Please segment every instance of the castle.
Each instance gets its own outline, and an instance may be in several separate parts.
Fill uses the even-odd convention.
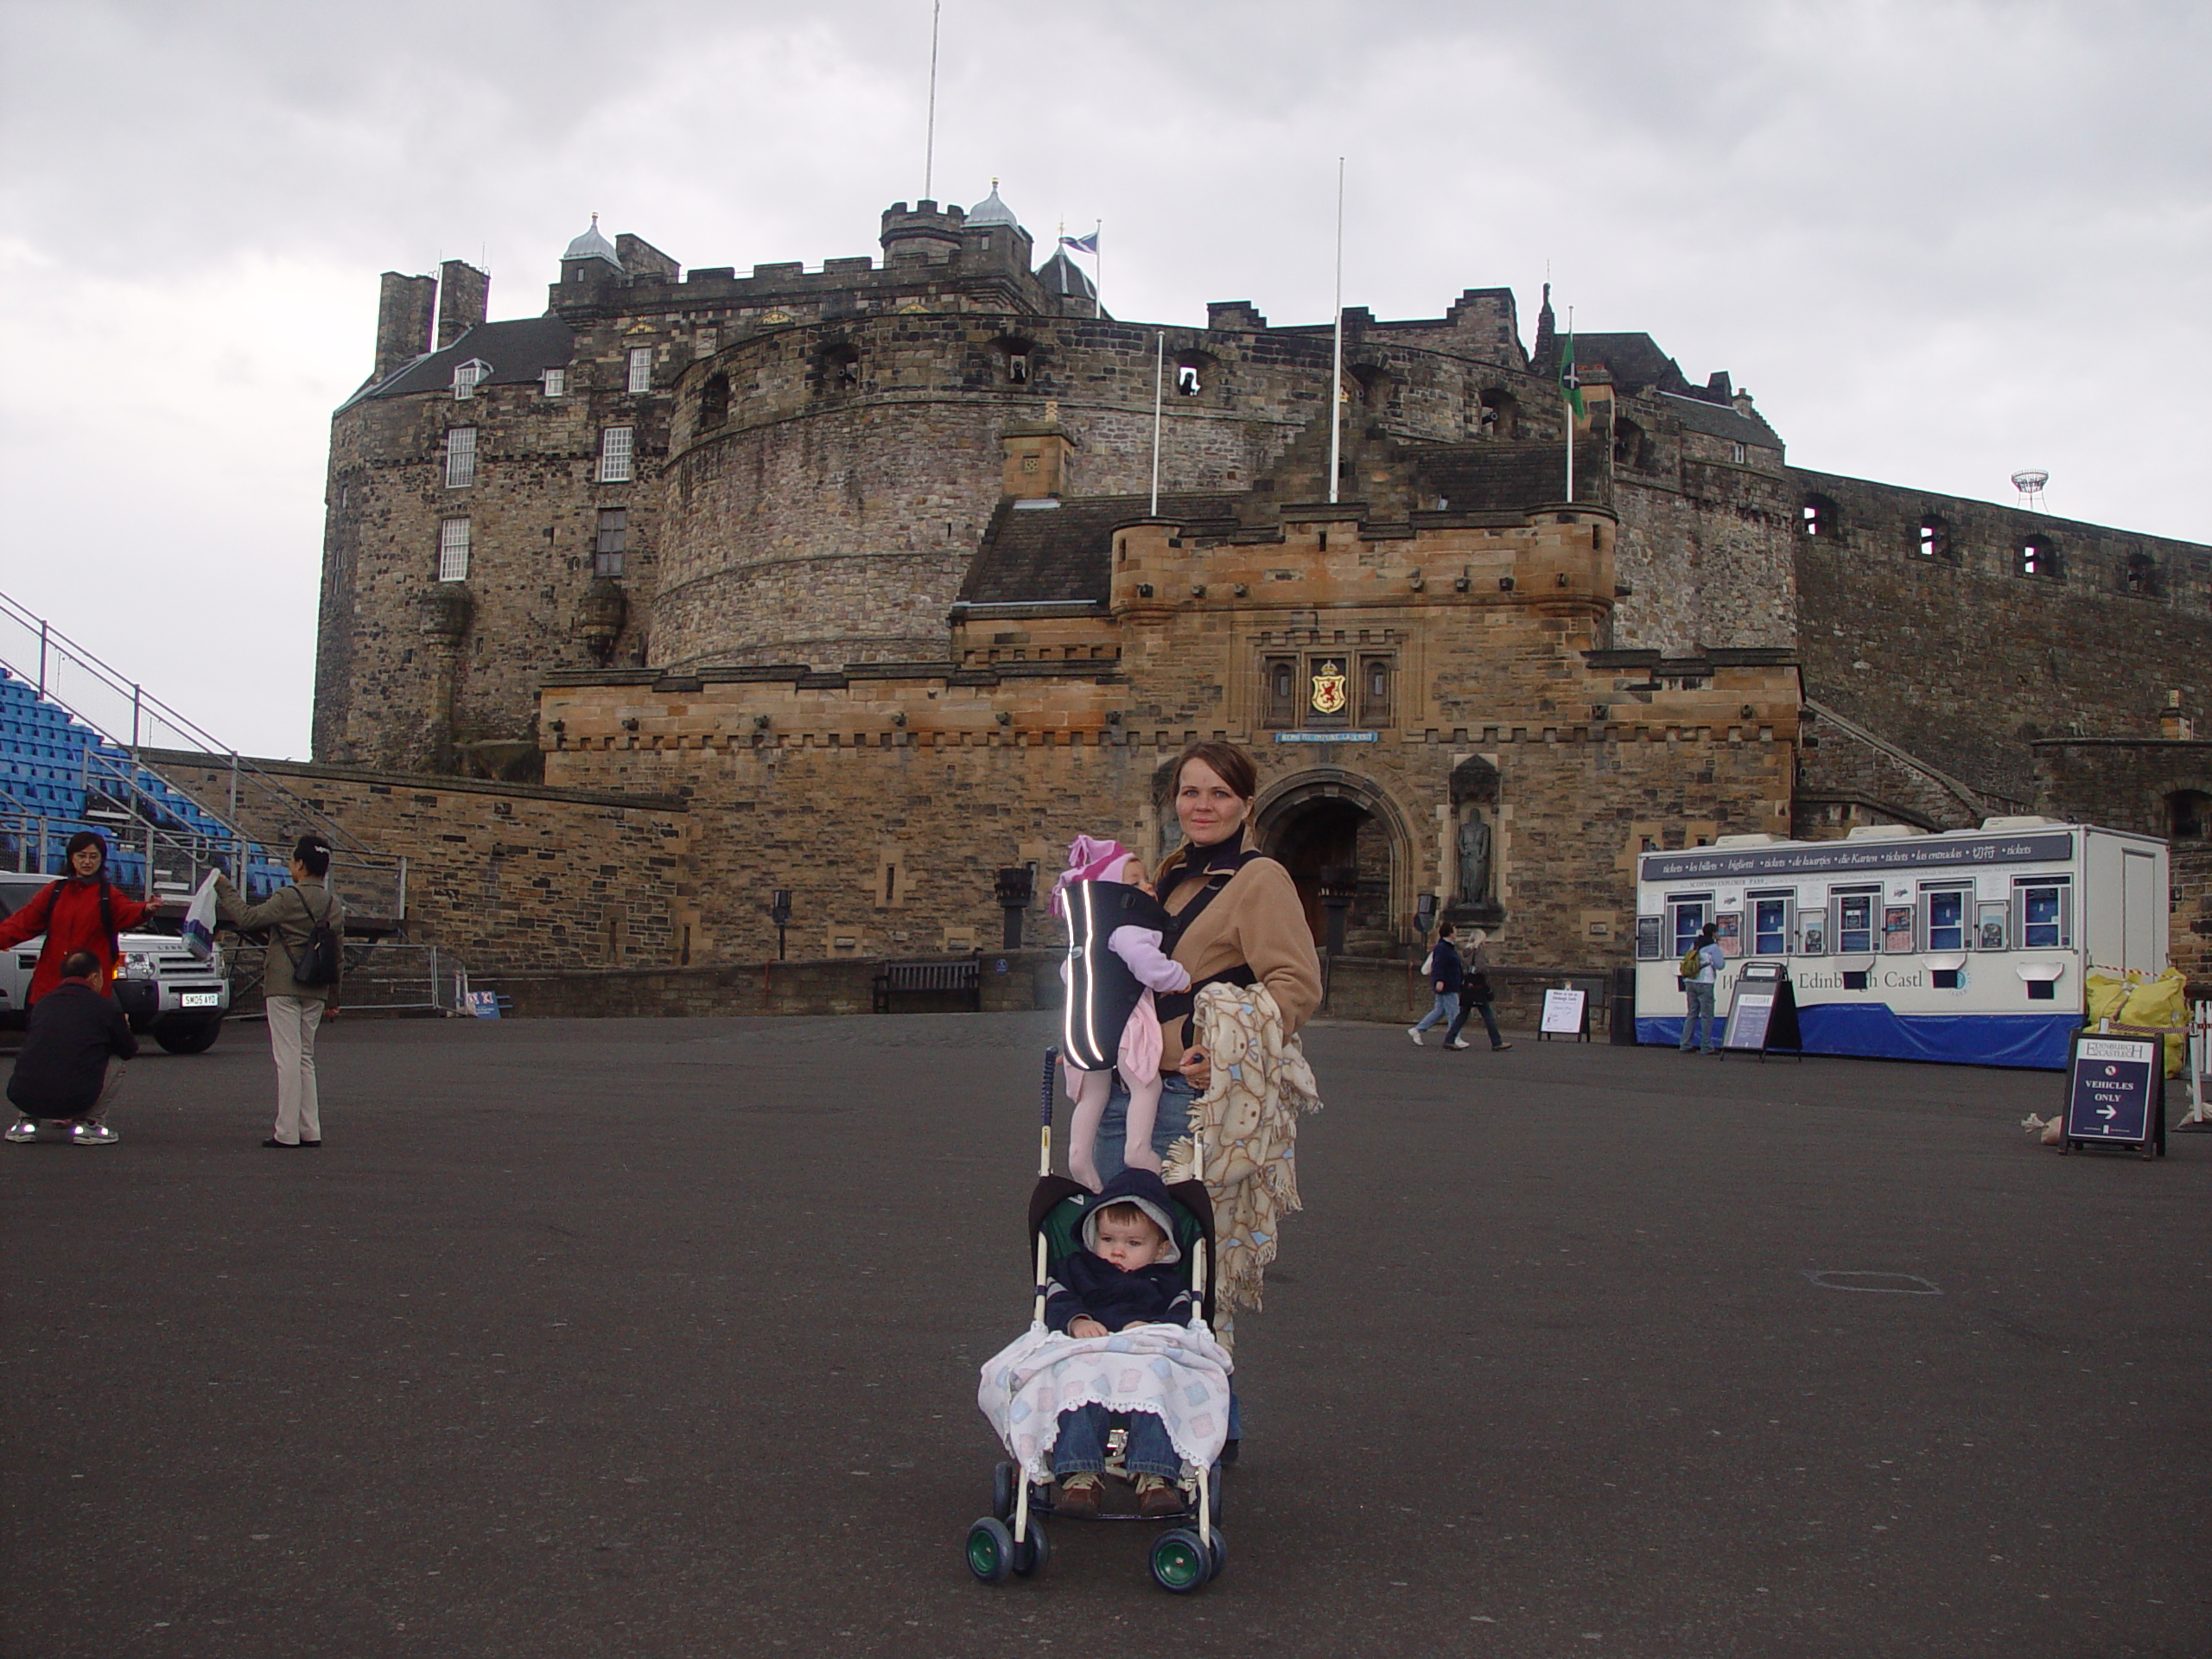
[[[1943,828],[2039,809],[2202,842],[2212,759],[2188,726],[2212,658],[2212,550],[1791,467],[1778,435],[1724,372],[1696,385],[1644,334],[1584,334],[1573,342],[1581,413],[1561,397],[1562,340],[1546,298],[1528,344],[1510,290],[1468,289],[1435,320],[1344,314],[1341,376],[1329,324],[1274,326],[1246,302],[1214,303],[1203,329],[1117,320],[1064,250],[1045,260],[995,190],[975,208],[898,202],[882,215],[880,256],[687,271],[645,240],[587,231],[568,247],[542,317],[487,321],[488,278],[464,264],[384,278],[373,373],[334,416],[315,722],[318,764],[676,796],[690,808],[671,845],[666,949],[683,963],[755,960],[775,950],[766,895],[784,889],[811,953],[893,955],[996,944],[1005,874],[1052,870],[1073,833],[1116,833],[1152,855],[1169,843],[1165,769],[1190,738],[1227,734],[1262,760],[1261,832],[1308,895],[1316,935],[1350,952],[1395,950],[1436,912],[1485,923],[1519,960],[1580,968],[1624,959],[1636,852],[1746,833],[1836,835],[1872,822]],[[2207,947],[2202,868],[2177,852],[2176,948]]]

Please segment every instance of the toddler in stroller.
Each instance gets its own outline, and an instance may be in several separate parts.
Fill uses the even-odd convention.
[[[1127,1169],[1098,1193],[1049,1172],[1052,1057],[1047,1057],[1044,1168],[1029,1205],[1036,1279],[1032,1329],[983,1365],[977,1402],[1013,1459],[995,1469],[992,1514],[970,1527],[965,1555],[971,1571],[987,1583],[1041,1571],[1047,1554],[1039,1514],[1110,1521],[1185,1519],[1154,1541],[1150,1566],[1155,1582],[1174,1592],[1197,1590],[1226,1567],[1226,1543],[1218,1529],[1222,1452],[1230,1423],[1230,1359],[1211,1337],[1211,1205],[1199,1179],[1166,1186],[1152,1171]]]

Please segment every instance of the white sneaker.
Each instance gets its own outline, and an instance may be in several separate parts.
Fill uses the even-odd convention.
[[[1447,1049],[1455,1050],[1465,1050],[1469,1048],[1472,1046],[1465,1040],[1455,1040],[1447,1042],[1445,1046]]]
[[[120,1140],[118,1132],[103,1123],[80,1121],[71,1123],[69,1135],[71,1144],[84,1146],[111,1145]]]
[[[38,1126],[35,1120],[28,1116],[22,1116],[15,1124],[4,1131],[4,1139],[10,1143],[28,1143],[35,1141],[38,1137]]]
[[[1416,1046],[1425,1046],[1421,1032],[1416,1027],[1408,1027],[1407,1033]]]

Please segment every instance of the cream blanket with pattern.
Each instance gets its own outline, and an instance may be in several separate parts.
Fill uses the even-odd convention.
[[[1006,1447],[1032,1480],[1049,1481],[1059,1414],[1071,1408],[1094,1402],[1116,1412],[1147,1411],[1160,1418],[1179,1455],[1192,1468],[1208,1468],[1226,1442],[1230,1394],[1230,1357],[1201,1325],[1144,1325],[1103,1337],[1075,1338],[1037,1325],[982,1366],[977,1402]]]

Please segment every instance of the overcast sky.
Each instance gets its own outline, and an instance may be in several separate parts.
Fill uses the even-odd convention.
[[[944,0],[934,194],[972,204],[992,179],[1039,241],[1103,219],[1105,304],[1122,317],[1202,326],[1208,300],[1248,298],[1277,323],[1326,319],[1336,156],[1348,157],[1346,301],[1386,317],[1438,315],[1463,288],[1511,285],[1529,337],[1546,269],[1583,329],[1649,331],[1696,382],[1723,368],[1754,393],[1799,465],[2003,501],[2015,469],[2048,467],[2050,512],[2173,537],[2212,541],[2212,419],[2194,383],[2207,362],[2212,163],[2200,76],[2212,56],[2212,8],[2187,0],[1430,3],[1389,0],[1113,0],[1084,8]],[[327,419],[370,366],[378,274],[460,256],[489,266],[494,318],[539,313],[561,250],[595,211],[691,266],[874,253],[880,209],[921,194],[930,0],[378,0],[340,7],[302,0],[0,0],[0,467],[8,505],[0,587],[246,753],[307,754]]]

